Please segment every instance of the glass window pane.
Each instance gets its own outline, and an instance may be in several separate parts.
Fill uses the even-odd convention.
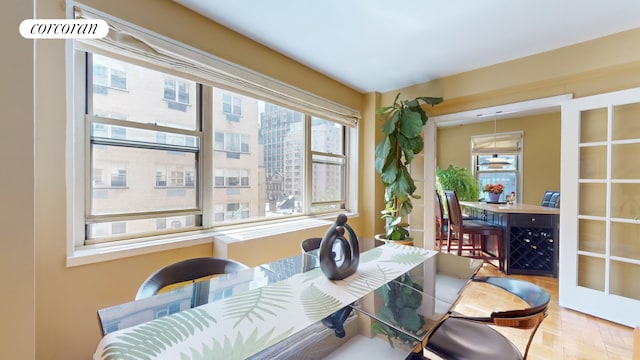
[[[122,115],[129,121],[140,123],[149,123],[182,129],[197,130],[197,118],[196,107],[192,106],[181,110],[172,109],[167,103],[167,99],[177,101],[175,80],[167,80],[166,75],[160,72],[100,55],[94,53],[93,57],[94,67],[99,66],[109,69],[117,69],[115,73],[111,70],[111,87],[115,85],[119,88],[125,84],[127,91],[108,91],[101,93],[93,93],[93,115],[123,119]],[[184,79],[178,81],[187,85],[186,93],[196,93],[196,82]],[[101,85],[105,82],[103,78],[94,76],[94,85]],[[113,114],[120,114],[116,118]]]
[[[488,200],[487,194],[481,191],[485,185],[490,184],[502,184],[504,188],[500,201],[504,201],[504,196],[513,192],[517,192],[517,172],[497,171],[493,171],[491,172],[481,172],[477,174],[480,192],[479,197]]]
[[[611,293],[620,296],[637,300],[640,300],[640,286],[637,286],[637,277],[640,272],[640,265],[636,264],[628,263],[617,261],[611,261]]]
[[[630,144],[616,144],[612,145],[612,179],[640,179],[640,161],[638,161],[638,156],[640,153],[640,143],[634,143]]]
[[[589,147],[580,147],[580,179],[606,179],[607,161],[607,146],[591,146]]]
[[[599,184],[581,183],[579,191],[579,215],[605,216],[606,212],[606,184]]]
[[[578,285],[584,287],[599,291],[604,291],[605,281],[605,259],[579,255],[578,258],[578,282],[577,280]]]
[[[599,221],[580,219],[579,223],[578,246],[579,250],[592,252],[602,254],[605,252],[606,236],[606,223],[603,221]]]
[[[481,155],[478,155],[478,171],[505,170],[518,170],[518,165],[517,161],[518,155],[510,154],[495,154],[498,156],[494,156],[493,154],[485,154]]]
[[[640,184],[626,183],[615,183],[611,185],[611,216],[615,218],[638,219],[640,211]]]
[[[164,230],[168,228],[190,230],[194,229],[195,215],[185,215],[187,216],[167,217],[111,222],[88,224],[88,238],[92,240],[103,240],[114,236],[123,237],[139,236],[151,234],[159,230]]]
[[[344,191],[343,187],[344,181],[344,159],[326,156],[313,155],[312,178],[313,185],[312,190],[312,202],[318,202],[339,201],[344,200]]]
[[[632,259],[640,260],[640,224],[617,222],[611,222],[611,255],[621,257]]]
[[[195,147],[199,146],[199,141],[198,137],[192,135],[174,134],[151,130],[121,127],[108,124],[96,123],[92,123],[92,139],[96,140],[101,139],[120,140],[124,140],[158,145],[163,144]]]
[[[607,138],[607,124],[608,112],[607,108],[601,108],[590,110],[582,111],[580,115],[580,143],[584,143],[601,141],[605,141]]]
[[[630,104],[615,106],[613,116],[613,129],[612,138],[613,140],[636,139],[640,138],[640,121],[637,120],[640,118],[640,103],[634,103]]]
[[[344,138],[342,135],[345,127],[334,122],[312,117],[311,124],[311,150],[313,151],[334,154],[344,154],[344,144],[343,142]]]
[[[195,209],[197,205],[195,187],[184,187],[184,172],[177,171],[178,167],[182,169],[196,169],[195,154],[160,150],[130,148],[117,146],[96,145],[92,147],[92,170],[95,174],[99,169],[109,174],[110,188],[94,182],[92,194],[92,204],[91,215],[98,215],[137,212],[149,212],[165,210],[188,209]],[[180,188],[163,188],[158,186],[167,181],[174,184],[179,184]],[[163,163],[166,170],[158,172],[158,167]],[[170,175],[170,180],[164,177]],[[173,164],[168,168],[166,164]]]

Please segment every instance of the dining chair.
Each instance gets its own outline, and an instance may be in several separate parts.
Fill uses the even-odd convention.
[[[436,241],[438,246],[438,250],[441,251],[443,243],[444,243],[447,236],[448,218],[444,216],[444,209],[441,198],[437,190],[435,193],[435,210],[436,232]]]
[[[457,240],[457,255],[462,256],[483,259],[488,261],[497,260],[499,270],[503,271],[503,229],[499,226],[493,225],[483,221],[474,219],[464,219],[459,201],[456,192],[451,190],[445,190],[445,196],[447,200],[448,223],[447,240],[447,252],[450,252],[450,247],[454,240]],[[486,246],[488,237],[495,237],[495,254],[489,253]],[[465,238],[469,240],[469,244],[465,246]],[[463,256],[463,250],[467,252]]]
[[[560,195],[560,191],[551,190],[547,190],[544,194],[541,202],[541,206],[546,207],[559,208]]]
[[[437,355],[447,359],[502,360],[526,359],[533,339],[538,328],[547,315],[550,296],[546,290],[528,281],[505,277],[489,276],[473,278],[472,282],[484,283],[501,289],[523,300],[527,304],[524,308],[509,310],[496,310],[484,316],[468,316],[457,313],[452,313],[440,323],[428,338],[425,349]],[[526,346],[523,350],[494,328],[497,327],[507,327],[519,329],[528,333]]]
[[[314,250],[319,249],[322,238],[316,237],[312,237],[314,238],[308,238],[303,240],[300,245],[303,253],[306,253]]]
[[[313,255],[309,253],[315,250],[319,250],[322,238],[316,237],[308,238],[303,240],[300,245],[303,255],[302,271],[305,272],[310,270],[314,267],[318,265],[314,258],[318,256],[318,254]]]
[[[193,281],[210,276],[215,275],[231,273],[250,268],[249,267],[237,261],[229,259],[213,257],[200,257],[183,260],[163,267],[155,272],[146,279],[139,288],[135,298],[136,300],[149,297],[158,293],[162,289],[167,286],[189,281]]]

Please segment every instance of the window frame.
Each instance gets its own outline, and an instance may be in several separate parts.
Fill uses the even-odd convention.
[[[496,174],[500,173],[511,174],[515,174],[516,184],[516,199],[521,199],[523,191],[523,176],[524,170],[523,163],[524,133],[521,131],[507,132],[472,136],[470,141],[471,153],[471,165],[472,173],[480,190],[479,198],[483,198],[482,186],[479,179],[481,174]],[[514,156],[516,160],[515,169],[494,168],[480,169],[480,156],[488,155],[492,154]],[[501,137],[511,139],[516,145],[503,148],[499,146],[490,145],[480,150],[474,150],[474,144],[479,139],[489,139],[491,144],[497,143],[495,139]]]
[[[146,67],[187,78],[191,80],[248,95],[276,105],[347,125],[348,149],[345,183],[345,206],[340,212],[357,215],[357,191],[350,189],[351,179],[357,179],[358,169],[358,129],[359,111],[318,96],[246,68],[214,56],[104,13],[99,13],[77,2],[67,13],[74,19],[101,19],[113,26],[114,31],[126,33],[134,41],[138,40],[155,48],[167,50],[156,54],[160,57],[149,63],[143,52],[132,52],[130,47],[120,47],[120,44],[100,39],[82,39],[70,40],[66,50],[67,61],[66,76],[71,86],[67,86],[68,107],[73,115],[68,117],[67,128],[67,153],[71,163],[66,169],[69,178],[67,196],[68,229],[67,266],[74,266],[150,252],[199,244],[210,243],[212,234],[224,231],[226,227],[213,229],[211,225],[214,212],[211,194],[202,194],[202,211],[211,215],[203,217],[202,224],[204,230],[182,236],[168,234],[149,237],[136,237],[124,242],[116,241],[105,245],[117,245],[106,253],[97,250],[103,247],[84,243],[85,225],[85,201],[91,195],[87,193],[92,176],[84,169],[90,169],[85,150],[88,146],[87,126],[82,107],[85,90],[87,68],[79,65],[85,62],[84,52],[97,53],[136,64],[144,63]],[[203,169],[196,175],[202,187],[214,188],[213,169],[207,156],[214,156],[204,151],[201,157]],[[313,218],[331,219],[332,214],[300,215],[300,224],[296,225],[287,218],[278,218],[275,222],[285,220],[297,228]],[[203,123],[203,130],[211,135],[210,139],[201,139],[202,149],[213,149],[213,132],[209,125]],[[205,87],[202,91],[203,102],[202,106],[205,113],[212,109],[210,91]],[[260,221],[251,225],[262,226],[266,221]],[[182,66],[186,60],[195,66]],[[174,69],[182,69],[188,72],[187,76],[179,71]],[[201,96],[194,93],[191,99],[195,100]],[[250,231],[249,223],[241,227]],[[166,61],[170,54],[179,55]],[[193,221],[193,216],[188,216],[186,222]],[[211,173],[209,177],[202,176],[206,172]],[[168,229],[169,216],[165,221]]]
[[[200,129],[195,131],[178,129],[150,123],[141,123],[86,114],[77,108],[76,115],[84,119],[81,133],[88,133],[82,137],[86,149],[76,154],[83,158],[87,169],[92,169],[91,146],[97,142],[103,145],[127,143],[126,134],[128,129],[140,129],[158,131],[168,140],[156,146],[160,148],[188,148],[189,144],[185,145],[170,143],[169,139],[172,134],[198,138],[201,145],[201,151],[196,151],[200,157],[198,163],[203,163],[194,171],[200,179],[204,181],[202,174],[207,173],[212,165],[204,165],[211,163],[210,155],[205,156],[205,145],[207,134],[206,126],[202,124]],[[224,223],[214,227],[215,215],[211,208],[214,204],[207,204],[203,197],[212,196],[201,188],[207,185],[202,183],[197,202],[199,204],[196,208],[176,211],[161,211],[149,213],[125,213],[113,215],[88,215],[81,220],[85,227],[105,221],[120,221],[128,219],[139,219],[156,217],[162,215],[166,220],[166,227],[140,235],[108,236],[106,240],[91,240],[82,235],[82,241],[75,240],[73,248],[80,248],[97,244],[108,246],[124,240],[137,242],[168,234],[183,233],[184,229],[174,230],[169,223],[171,217],[179,215],[194,215],[199,217],[197,229],[214,232],[217,227],[225,227]],[[350,208],[349,200],[346,195],[350,191],[346,174],[349,163],[349,156],[345,153],[350,142],[349,137],[357,137],[357,129],[343,125],[343,154],[320,153],[312,151],[309,139],[304,142],[305,152],[309,159],[306,163],[311,165],[315,162],[311,160],[315,154],[343,159],[345,172],[343,183],[344,196],[338,201],[342,203],[339,210],[343,211]],[[221,129],[217,131],[210,131],[211,138],[224,137],[223,150],[213,148],[215,151],[232,151],[228,148],[232,141],[241,153],[249,153],[251,145],[249,136],[240,132]],[[183,184],[172,184],[171,164],[157,164],[154,174],[154,188],[187,188],[184,172],[183,176]],[[230,184],[228,168],[223,168],[224,176],[224,187],[233,188],[251,187],[250,175],[251,169],[233,168],[237,173],[237,184]],[[102,172],[103,185],[99,188],[126,188],[126,173],[124,183],[113,185],[112,176],[114,169],[104,168]],[[92,52],[79,49],[74,51],[78,67],[86,66],[90,66]],[[306,217],[322,214],[319,212],[315,213],[310,209],[319,203],[313,201],[311,196],[307,195],[303,212],[291,217]],[[91,181],[84,181],[87,185],[84,190],[84,212],[91,208],[91,183],[95,174],[85,174]],[[83,99],[90,104],[93,88],[87,81],[85,86],[79,87],[87,90],[82,94],[76,96],[76,100]],[[92,138],[90,134],[93,124],[108,125],[109,132],[102,128],[97,129],[103,133],[104,138]],[[207,94],[213,94],[213,87],[201,84],[196,87],[203,95],[198,95],[197,99],[201,99]],[[306,114],[304,127],[308,132],[311,128],[311,115]],[[91,78],[91,72],[87,71],[85,77],[76,78],[76,83],[84,82]],[[238,218],[245,219],[249,210],[245,210]],[[213,174],[209,181],[214,185],[217,177]],[[269,221],[262,219],[248,222],[261,223]],[[202,118],[202,122],[212,122],[211,118]],[[304,186],[304,191],[308,192],[313,186]],[[214,101],[213,96],[209,96],[207,102]],[[305,179],[311,179],[310,174],[306,173]],[[114,136],[114,130],[123,136]],[[106,222],[107,225],[113,226],[114,222]],[[89,104],[86,112],[92,112]],[[224,217],[227,218],[228,211],[224,211]],[[81,232],[76,231],[76,240]],[[208,106],[202,103],[195,106]],[[159,165],[165,169],[159,171]],[[338,209],[327,212],[335,213]],[[303,183],[310,183],[304,179]],[[81,72],[78,68],[76,74]]]

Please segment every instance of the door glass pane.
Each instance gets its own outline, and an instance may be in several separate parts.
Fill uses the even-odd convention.
[[[640,274],[640,265],[615,261],[611,261],[611,293],[617,295],[634,299],[640,300],[640,285],[638,285],[638,274]]]
[[[604,254],[605,250],[606,234],[606,225],[604,221],[585,220],[581,219],[579,222],[579,234],[578,238],[579,244],[579,250],[597,253]]]
[[[636,179],[640,178],[640,161],[638,161],[638,156],[640,153],[640,143],[635,143],[631,144],[616,144],[612,145],[612,179]]]
[[[584,287],[600,291],[604,291],[605,277],[605,263],[604,259],[580,255],[578,258],[578,285]]]
[[[600,141],[605,141],[607,138],[607,109],[604,108],[582,111],[580,117],[580,143],[584,143]]]
[[[580,147],[580,179],[606,179],[607,161],[607,146],[597,146],[593,147]]]
[[[614,107],[613,120],[613,128],[612,135],[614,140],[631,139],[640,138],[640,121],[637,120],[640,118],[640,103],[623,105]]]
[[[579,185],[579,215],[605,216],[606,212],[606,184],[599,184],[583,183]]]
[[[640,224],[613,222],[611,224],[611,252],[612,256],[615,256],[640,260]]]
[[[611,216],[620,218],[635,219],[639,217],[640,211],[640,184],[624,183],[613,183],[611,189],[612,189],[611,210]]]

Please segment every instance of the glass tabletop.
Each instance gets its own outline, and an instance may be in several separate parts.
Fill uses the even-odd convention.
[[[436,253],[394,280],[366,294],[350,305],[253,355],[252,359],[275,359],[300,358],[302,353],[307,358],[345,358],[352,351],[357,351],[354,356],[361,359],[363,351],[373,351],[370,358],[379,358],[379,354],[389,354],[384,358],[404,358],[417,348],[421,349],[424,339],[454,305],[465,285],[480,267],[482,261],[441,253]],[[287,281],[295,275],[319,267],[318,254],[301,254],[234,273],[220,275],[210,279],[193,283],[147,298],[99,310],[99,315],[105,334],[148,322],[154,319],[224,299],[278,282]],[[375,266],[385,267],[384,260]]]
[[[151,320],[226,298],[287,279],[296,274],[307,271],[319,266],[319,259],[316,251],[281,259],[252,268],[246,269],[233,273],[217,275],[209,279],[188,283],[174,289],[153,296],[98,310],[99,318],[105,335],[111,332],[144,323]]]
[[[379,323],[373,330],[378,333],[386,335],[390,339],[407,342],[423,342],[433,329],[440,323],[456,304],[463,289],[477,272],[482,264],[481,260],[462,257],[450,254],[438,253],[410,271],[365,296],[352,305],[355,311],[376,319]]]

